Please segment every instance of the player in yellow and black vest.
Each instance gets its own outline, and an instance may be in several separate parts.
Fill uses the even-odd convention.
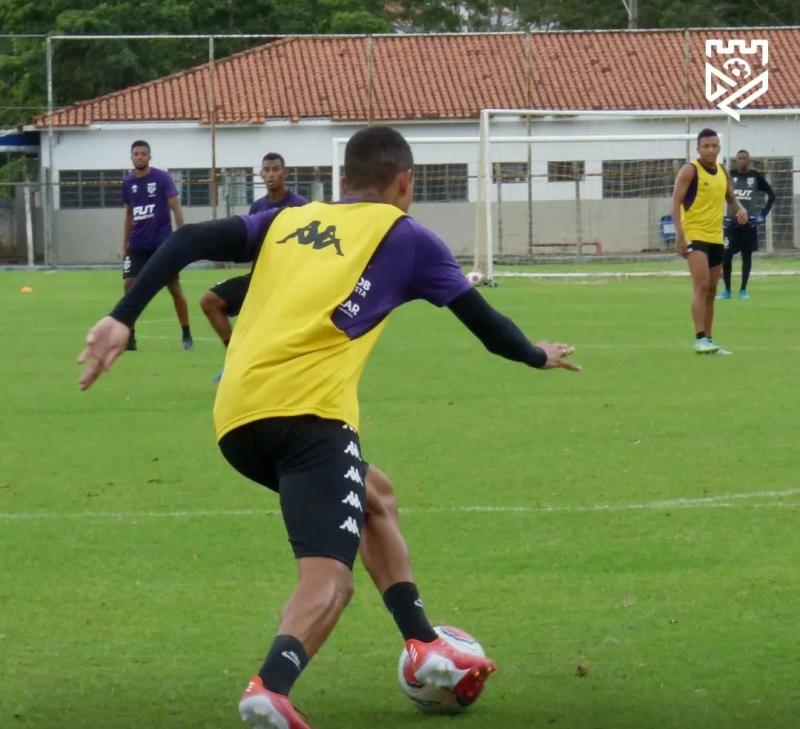
[[[411,572],[406,546],[398,527],[396,502],[386,479],[370,479],[373,470],[361,458],[357,388],[361,372],[391,310],[416,298],[449,308],[491,352],[536,368],[580,370],[566,358],[575,350],[567,344],[531,343],[511,320],[494,310],[465,278],[449,249],[436,234],[407,215],[413,192],[413,158],[406,140],[392,128],[375,126],[360,131],[349,140],[345,153],[345,200],[339,204],[318,203],[182,227],[158,250],[120,304],[90,331],[80,361],[86,364],[79,385],[86,390],[123,352],[130,328],[152,297],[180,269],[196,259],[255,261],[250,287],[227,351],[224,373],[213,412],[219,444],[225,458],[243,475],[278,492],[286,529],[298,563],[299,582],[282,615],[278,633],[258,675],[252,678],[240,701],[240,713],[251,725],[308,729],[308,723],[291,705],[287,694],[302,670],[332,631],[352,593],[352,565],[358,550],[407,644],[409,681],[449,686],[464,705],[476,700],[495,664],[489,659],[472,656],[438,638],[425,614]]]
[[[712,336],[715,297],[724,256],[724,241],[723,222],[727,205],[734,209],[736,218],[742,224],[747,223],[747,213],[735,197],[727,172],[717,160],[720,150],[719,137],[715,131],[707,128],[698,133],[697,144],[698,158],[680,169],[675,182],[672,201],[672,218],[675,223],[677,252],[688,261],[693,283],[691,309],[695,330],[695,351],[699,353],[729,353],[714,342]]]

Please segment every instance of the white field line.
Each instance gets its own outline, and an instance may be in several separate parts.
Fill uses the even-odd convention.
[[[590,272],[545,272],[523,271],[505,271],[501,269],[495,272],[495,278],[528,278],[551,279],[565,278],[569,279],[582,278],[610,278],[625,279],[629,278],[680,277],[689,277],[689,271],[640,271],[626,272],[612,271]],[[751,277],[786,276],[800,276],[800,270],[782,270],[751,271]]]
[[[180,341],[181,339],[180,334],[172,335],[168,336],[164,335],[142,335],[137,332],[136,337],[137,340],[173,340]],[[219,339],[215,337],[196,336],[192,336],[193,341],[203,341],[212,342],[219,341]]]
[[[788,503],[779,500],[800,495],[800,487],[777,491],[768,491],[728,494],[716,496],[673,499],[627,504],[596,504],[581,506],[474,506],[401,508],[402,514],[457,513],[521,513],[525,514],[576,513],[717,508],[799,508],[800,502]],[[207,510],[108,512],[89,511],[68,513],[48,512],[32,512],[24,513],[0,512],[0,520],[11,521],[97,519],[130,520],[149,518],[192,518],[280,516],[280,509],[242,509],[237,510]]]

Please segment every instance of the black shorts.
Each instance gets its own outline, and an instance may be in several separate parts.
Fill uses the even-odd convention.
[[[726,228],[726,236],[728,243],[728,250],[731,255],[742,252],[755,252],[758,248],[758,228],[754,225],[749,224],[745,225],[731,225]]]
[[[366,467],[360,456],[360,444],[357,432],[342,422],[305,415],[301,416],[268,418],[246,424],[226,434],[220,441],[219,446],[225,458],[241,474],[277,492],[286,529],[295,557],[327,557],[339,560],[352,568],[359,546],[364,520]]]
[[[688,241],[688,245],[687,249],[689,253],[696,251],[704,253],[708,260],[709,268],[713,268],[723,263],[725,248],[723,244],[715,243],[710,243],[702,241]]]
[[[129,249],[123,260],[122,269],[122,276],[123,280],[133,278],[137,278],[143,268],[157,249]],[[179,276],[178,275],[169,283],[175,283],[179,281]]]
[[[250,283],[251,273],[231,278],[223,281],[210,288],[210,291],[217,295],[224,301],[227,315],[231,317],[238,316],[243,303]]]

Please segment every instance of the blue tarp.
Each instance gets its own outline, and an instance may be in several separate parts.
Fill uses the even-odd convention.
[[[9,153],[13,152],[24,153],[38,153],[40,145],[40,132],[21,132],[15,129],[9,130],[0,130],[0,153]]]

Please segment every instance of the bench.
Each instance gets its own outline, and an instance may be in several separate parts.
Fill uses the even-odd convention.
[[[546,248],[562,248],[564,249],[573,248],[577,250],[578,246],[578,241],[541,241],[532,243],[533,248],[545,247]],[[582,248],[589,246],[593,246],[595,249],[595,255],[603,255],[602,244],[600,240],[586,240],[581,243]]]

